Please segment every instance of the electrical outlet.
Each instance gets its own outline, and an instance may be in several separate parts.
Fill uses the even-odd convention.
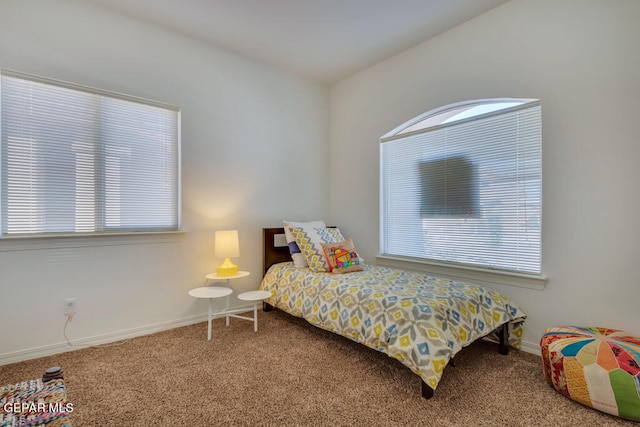
[[[72,315],[76,314],[77,310],[77,298],[68,298],[64,300],[64,314],[65,316]]]

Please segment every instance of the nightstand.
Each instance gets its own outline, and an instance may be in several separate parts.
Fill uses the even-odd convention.
[[[238,299],[245,301],[253,302],[253,318],[238,316],[233,317],[239,317],[246,320],[254,320],[254,332],[257,332],[258,328],[257,307],[259,302],[263,301],[271,296],[271,292],[262,290],[251,291],[245,292],[239,295]]]
[[[209,281],[226,281],[226,287],[231,289],[230,286],[230,281],[236,279],[246,277],[250,275],[250,272],[244,271],[239,271],[236,275],[228,276],[218,276],[217,273],[212,273],[205,275],[205,285],[206,287]],[[240,312],[235,310],[230,311],[228,305],[228,300],[227,302],[227,306],[225,310],[226,320],[226,326],[229,326],[229,318],[231,313]]]
[[[213,318],[222,316],[226,316],[226,326],[229,326],[229,318],[232,317],[245,320],[253,321],[254,325],[254,332],[257,332],[258,326],[257,309],[258,303],[270,297],[271,293],[267,291],[257,290],[244,292],[237,296],[239,300],[253,303],[253,317],[244,316],[237,314],[248,312],[247,307],[229,310],[229,297],[233,292],[230,286],[230,280],[246,277],[251,273],[244,271],[239,271],[238,274],[231,276],[219,276],[215,273],[205,274],[205,286],[189,291],[189,295],[198,298],[205,298],[209,299],[208,323],[208,340],[211,340],[211,323]],[[214,313],[212,308],[214,299],[224,297],[226,301],[225,309],[221,311]],[[227,286],[208,286],[209,281],[224,281]]]
[[[230,276],[219,276],[215,273],[205,274],[205,286],[200,288],[192,289],[188,294],[194,297],[209,299],[208,324],[208,340],[211,340],[211,323],[213,318],[224,316],[226,317],[226,326],[229,326],[229,318],[232,317],[240,319],[253,321],[254,325],[254,332],[257,332],[257,306],[259,302],[263,301],[271,296],[270,292],[262,291],[250,291],[241,293],[238,297],[239,300],[253,303],[253,317],[244,316],[237,314],[248,312],[247,307],[229,310],[229,297],[233,292],[230,286],[230,281],[236,279],[247,277],[251,273],[244,271],[239,271],[236,275]],[[214,313],[212,308],[214,299],[223,297],[226,297],[226,304],[224,310]],[[227,286],[208,286],[209,281],[217,282],[224,281]]]
[[[211,339],[211,334],[212,320],[214,316],[213,309],[213,300],[219,298],[226,297],[226,308],[222,311],[214,314],[217,316],[224,315],[228,312],[229,304],[229,296],[232,292],[231,288],[223,287],[206,286],[204,287],[196,288],[189,291],[189,295],[196,298],[203,298],[208,299],[208,335],[207,335],[209,342]],[[227,316],[227,326],[229,321]]]
[[[250,272],[244,271],[239,271],[236,275],[230,276],[219,276],[215,273],[212,273],[205,275],[205,286],[207,285],[208,281],[226,281],[227,286],[229,285],[231,280],[246,277],[250,275]]]

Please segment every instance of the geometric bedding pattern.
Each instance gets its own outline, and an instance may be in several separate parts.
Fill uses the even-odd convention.
[[[291,314],[305,319],[312,324],[351,339],[395,358],[409,368],[435,390],[444,369],[452,357],[465,346],[477,339],[488,335],[502,324],[509,322],[509,345],[519,347],[525,314],[505,296],[490,289],[453,280],[429,276],[421,273],[366,264],[364,270],[340,275],[312,272],[308,269],[295,268],[290,261],[273,265],[262,280],[260,289],[270,291],[272,295],[268,303]]]
[[[50,380],[43,383],[41,379],[37,379],[0,387],[0,427],[17,426],[37,426],[44,425],[48,427],[72,427],[67,413],[73,412],[73,405],[67,401],[66,389],[63,380],[59,379]]]
[[[619,330],[595,327],[559,326],[547,329],[541,340],[541,350],[544,374],[548,383],[563,395],[592,408],[614,415],[633,420],[640,421],[640,339]]]

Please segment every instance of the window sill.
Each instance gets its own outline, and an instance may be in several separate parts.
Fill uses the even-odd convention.
[[[165,232],[141,232],[119,233],[100,233],[74,234],[34,235],[7,236],[0,238],[0,252],[52,249],[132,245],[177,242],[180,237],[186,232],[182,231],[167,231]]]
[[[546,284],[547,279],[545,276],[532,274],[531,275],[498,271],[491,271],[478,268],[458,266],[454,266],[412,258],[395,257],[386,255],[379,255],[375,257],[378,265],[419,271],[436,275],[444,276],[460,280],[470,280],[490,284],[496,284],[513,286],[537,290],[543,290]]]

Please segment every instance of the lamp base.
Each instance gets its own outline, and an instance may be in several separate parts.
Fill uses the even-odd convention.
[[[228,277],[237,275],[239,270],[237,265],[232,263],[229,258],[225,258],[224,262],[219,266],[217,267],[216,272],[217,277]]]

